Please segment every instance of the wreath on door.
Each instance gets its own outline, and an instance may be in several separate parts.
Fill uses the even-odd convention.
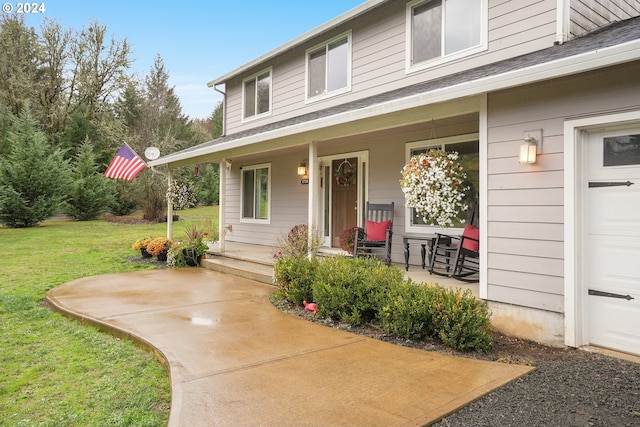
[[[336,168],[334,175],[337,185],[345,187],[352,185],[356,174],[355,170],[351,163],[346,159]]]

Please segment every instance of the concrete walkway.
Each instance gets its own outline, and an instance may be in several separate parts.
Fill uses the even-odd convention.
[[[90,277],[67,283],[50,291],[47,298],[54,307],[84,321],[97,324],[115,333],[129,336],[155,350],[166,362],[170,369],[172,394],[170,426],[395,426],[424,425],[436,421],[490,391],[530,371],[530,367],[458,358],[394,345],[322,326],[284,314],[270,304],[268,295],[275,290],[272,286],[199,268],[155,270]]]

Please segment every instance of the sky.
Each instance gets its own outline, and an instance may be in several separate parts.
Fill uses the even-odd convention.
[[[65,28],[80,30],[96,20],[107,28],[107,34],[117,40],[127,39],[131,46],[133,63],[131,71],[145,77],[152,68],[155,58],[159,53],[169,75],[169,85],[173,87],[181,102],[183,113],[192,118],[208,118],[222,97],[211,88],[207,87],[207,83],[282,45],[333,18],[365,2],[365,0],[187,0],[180,1],[145,0],[45,0],[36,4],[44,6],[44,12],[25,14],[26,24],[38,29],[45,18],[55,20]],[[3,0],[2,13],[16,13],[20,2]]]

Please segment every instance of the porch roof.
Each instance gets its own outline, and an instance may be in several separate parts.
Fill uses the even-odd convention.
[[[150,166],[179,163],[184,164],[194,163],[196,157],[219,154],[222,159],[225,151],[328,127],[408,109],[467,97],[610,66],[640,59],[640,16],[613,24],[564,43],[542,50],[413,85],[269,124],[224,136],[162,157],[149,163]]]

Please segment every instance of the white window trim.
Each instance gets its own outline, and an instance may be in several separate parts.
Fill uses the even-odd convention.
[[[352,31],[349,30],[322,43],[320,43],[306,50],[304,58],[305,64],[305,83],[304,90],[306,104],[313,103],[342,94],[346,93],[351,91],[352,69]],[[326,46],[339,40],[347,37],[347,83],[346,87],[334,91],[311,97],[310,98],[308,92],[309,86],[309,54],[324,46]]]
[[[273,97],[273,69],[271,66],[243,79],[242,84],[242,122],[248,122],[265,117],[272,115]],[[269,110],[266,112],[248,117],[245,117],[245,101],[246,103],[245,85],[247,81],[254,80],[260,75],[267,73],[268,72],[270,77],[269,94]]]
[[[240,210],[239,214],[241,223],[270,224],[272,203],[272,172],[271,163],[260,164],[247,166],[242,166],[240,169]],[[268,171],[268,213],[266,219],[246,218],[243,217],[244,207],[244,196],[243,192],[244,186],[244,171],[262,169],[267,167]],[[255,197],[255,192],[253,196]]]
[[[408,74],[420,71],[439,65],[457,60],[484,51],[488,50],[488,0],[481,0],[481,11],[480,44],[448,55],[444,55],[433,59],[421,62],[417,64],[413,64],[412,59],[413,44],[412,23],[412,9],[416,6],[425,3],[430,0],[414,0],[406,4],[406,16],[405,21],[406,29],[405,33],[406,37],[405,46],[405,72]]]
[[[405,144],[405,164],[411,159],[411,150],[417,148],[427,148],[436,147],[443,148],[445,145],[473,141],[479,141],[479,133],[469,133],[471,134],[458,135],[450,137],[416,141]],[[405,205],[405,232],[410,233],[430,233],[439,232],[443,230],[442,226],[430,225],[412,225],[411,220],[412,216],[410,207]],[[448,234],[455,235],[461,234],[463,230],[462,228],[447,228],[446,230]]]

